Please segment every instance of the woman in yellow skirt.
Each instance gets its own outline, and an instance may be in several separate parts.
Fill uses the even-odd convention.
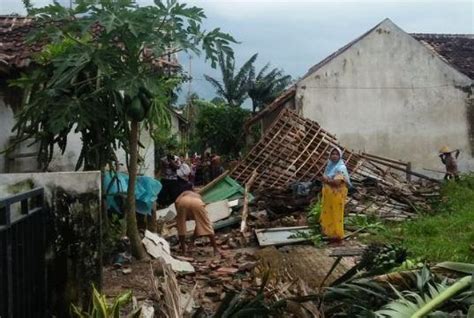
[[[344,208],[348,190],[351,185],[349,174],[346,166],[342,158],[342,151],[336,147],[330,152],[328,163],[323,176],[322,205],[322,209],[320,221],[322,233],[332,241],[339,241],[343,239],[344,235]]]

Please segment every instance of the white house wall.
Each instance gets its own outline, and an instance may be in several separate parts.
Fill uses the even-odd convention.
[[[469,140],[467,112],[467,93],[460,89],[473,83],[470,79],[454,69],[390,21],[386,19],[379,27],[328,63],[305,78],[298,83],[296,99],[302,106],[303,115],[318,122],[326,129],[335,134],[342,144],[354,149],[412,162],[415,168],[420,169],[424,168],[443,169],[436,152],[443,145],[461,149],[460,166],[461,170],[473,170],[474,166]]]
[[[62,156],[57,148],[49,167],[49,171],[73,171],[78,160],[81,148],[82,147],[80,134],[70,133],[68,136],[68,141],[66,149]],[[140,135],[140,142],[144,147],[139,149],[140,156],[144,158],[144,162],[139,166],[139,174],[150,176],[154,176],[154,142],[150,135],[146,130],[142,129]],[[126,171],[126,155],[124,149],[119,149],[116,154],[119,161],[123,165],[121,170]]]
[[[73,171],[79,156],[82,144],[80,134],[70,133],[68,137],[67,147],[63,155],[56,146],[53,158],[48,169],[50,171]],[[10,107],[5,104],[3,99],[0,95],[0,151],[5,149],[8,146],[9,138],[15,135],[11,131],[14,125],[14,120],[13,113]],[[139,173],[149,176],[154,176],[154,143],[148,131],[142,130],[140,140],[144,148],[140,148],[140,155],[145,159],[143,164],[139,168]],[[23,159],[16,159],[11,166],[11,171],[18,172],[29,172],[36,169],[36,158],[27,158]],[[0,153],[0,173],[5,173],[5,155]],[[116,154],[120,162],[125,164],[126,157],[124,152],[121,148]],[[27,148],[24,144],[19,151],[21,153],[31,152],[38,147]],[[126,170],[125,165],[123,169]]]
[[[11,124],[14,122],[12,109],[6,106],[4,101],[3,96],[0,96],[0,151],[4,150],[8,146],[9,142],[9,138],[13,135],[11,132]],[[5,172],[5,155],[0,153],[0,173]]]
[[[180,124],[178,116],[172,112],[170,112],[170,124],[171,136],[176,136],[177,140],[180,141],[181,139],[180,128]]]

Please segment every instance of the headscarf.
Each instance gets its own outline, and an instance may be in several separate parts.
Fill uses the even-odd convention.
[[[342,156],[343,155],[342,151],[338,147],[334,147],[330,152],[329,154],[331,154],[334,150],[338,151],[340,158],[337,162],[333,162],[329,157],[328,163],[324,172],[324,175],[329,178],[333,179],[336,175],[340,174],[343,176],[346,183],[349,187],[352,187],[349,174],[346,166]]]

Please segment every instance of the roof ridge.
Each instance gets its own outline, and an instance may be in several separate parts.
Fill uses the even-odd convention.
[[[416,36],[433,37],[438,37],[453,38],[466,37],[470,38],[474,38],[474,33],[408,33],[412,36]]]

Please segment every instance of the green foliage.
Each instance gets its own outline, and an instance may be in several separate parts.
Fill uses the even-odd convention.
[[[389,242],[399,242],[408,249],[410,257],[424,259],[433,262],[450,261],[474,263],[473,243],[474,239],[474,190],[474,174],[462,175],[460,181],[456,182],[452,181],[446,182],[442,187],[442,199],[434,205],[435,209],[434,213],[423,215],[412,221],[400,223],[387,223],[385,226],[387,230],[365,239],[370,241]]]
[[[193,150],[201,152],[210,146],[216,152],[222,155],[232,158],[237,158],[241,150],[245,144],[245,136],[243,128],[244,122],[250,115],[250,111],[241,108],[224,105],[216,105],[206,102],[199,104],[199,113],[196,125],[195,144]]]
[[[371,317],[369,313],[373,310],[376,310],[391,300],[391,295],[390,290],[383,285],[365,278],[354,281],[346,282],[326,289],[323,295],[324,303],[324,311],[326,317]]]
[[[360,278],[367,277],[384,273],[402,264],[406,259],[406,250],[402,247],[391,244],[378,244],[372,243],[366,247],[359,262],[331,284],[337,285],[343,282]]]
[[[253,68],[253,64],[257,58],[257,54],[255,54],[249,58],[235,74],[235,58],[231,55],[222,54],[218,54],[218,61],[222,76],[222,82],[205,74],[205,79],[212,84],[212,85],[216,90],[217,95],[225,99],[230,106],[240,106],[248,96],[249,82],[249,75]]]
[[[414,259],[407,259],[404,261],[403,261],[401,265],[393,268],[392,270],[391,268],[391,272],[396,272],[412,270],[419,269],[423,267],[424,265],[421,258],[416,258]]]
[[[471,281],[471,277],[466,277],[451,284],[445,279],[435,276],[426,266],[414,273],[410,272],[397,273],[398,278],[389,279],[387,283],[385,279],[364,278],[344,283],[329,288],[324,292],[325,310],[325,315],[333,317],[411,317],[423,307],[427,314],[433,312],[434,317],[445,317],[454,310],[460,310],[465,313],[474,302],[474,288],[469,288]],[[456,264],[464,268],[469,264]],[[434,313],[436,309],[440,310]]]
[[[441,306],[462,291],[470,287],[472,278],[468,275],[450,286],[444,281],[440,283],[432,282],[426,282],[421,293],[410,291],[399,291],[392,287],[398,298],[387,304],[381,309],[375,312],[377,317],[386,318],[386,317],[395,318],[414,317],[412,318],[423,317],[449,317],[447,312],[438,311],[434,312],[434,310]],[[428,277],[430,274],[426,267],[424,267],[421,274],[417,274],[417,279],[421,281],[423,275]],[[462,297],[468,297],[474,295],[474,289],[470,289],[472,290]]]
[[[322,210],[322,200],[318,199],[309,207],[308,212],[308,218],[307,216],[308,224],[311,226],[319,229],[320,225],[320,218]]]
[[[271,64],[266,64],[257,74],[254,64],[257,58],[257,54],[252,55],[242,66],[237,72],[235,69],[235,60],[233,56],[221,54],[218,59],[222,77],[222,82],[212,77],[205,75],[206,80],[215,88],[218,96],[222,98],[231,106],[240,106],[248,96],[252,101],[252,111],[254,112],[270,103],[283,92],[283,90],[291,83],[291,76],[284,75],[283,71],[276,68],[269,70]]]
[[[125,219],[121,219],[116,213],[112,213],[109,218],[103,235],[102,246],[103,254],[102,256],[104,260],[109,259],[117,251],[117,247],[120,243],[120,238],[124,236],[126,232],[126,228]]]
[[[345,218],[345,224],[351,226],[357,227],[359,231],[360,230],[365,230],[366,232],[375,233],[383,231],[387,230],[386,229],[382,222],[380,222],[375,216],[359,215],[355,215],[357,216],[353,216]]]
[[[309,228],[309,231],[299,231],[295,234],[290,236],[289,238],[303,238],[311,241],[314,245],[319,247],[323,245],[323,235],[321,234],[320,223],[320,217],[322,209],[322,200],[316,200],[313,204],[309,206],[308,211],[307,220]]]
[[[249,85],[248,94],[252,101],[252,111],[255,112],[261,109],[266,105],[270,103],[280,95],[283,91],[291,82],[291,76],[287,75],[284,75],[283,71],[275,68],[267,72],[270,67],[270,64],[266,64],[257,74],[253,65],[249,75]]]
[[[92,304],[90,312],[83,311],[77,307],[73,304],[71,304],[71,313],[74,317],[81,318],[121,318],[120,311],[125,305],[129,304],[132,298],[132,292],[130,291],[124,293],[118,296],[113,300],[111,304],[107,303],[106,295],[100,294],[94,286],[93,287]],[[139,309],[126,316],[129,318],[136,318],[140,317],[141,313],[141,309]]]
[[[24,105],[17,117],[17,123],[14,129],[21,139],[33,138],[41,145],[39,158],[45,168],[52,159],[53,149],[57,145],[62,152],[66,150],[68,134],[72,132],[81,134],[82,150],[75,168],[100,169],[115,160],[115,151],[120,148],[128,152],[130,133],[129,121],[139,121],[152,132],[159,127],[169,127],[169,122],[167,106],[174,90],[184,78],[178,73],[173,76],[153,66],[152,59],[158,59],[170,52],[185,51],[202,52],[215,66],[220,52],[233,56],[229,45],[236,41],[229,35],[221,32],[219,28],[208,31],[201,29],[205,16],[202,9],[181,4],[175,0],[155,1],[154,5],[140,7],[132,0],[111,1],[107,0],[92,1],[78,0],[72,10],[55,3],[36,10],[27,2],[29,15],[36,19],[37,33],[32,35],[32,41],[40,40],[48,43],[36,57],[36,63],[40,65],[11,84],[25,91]]]

